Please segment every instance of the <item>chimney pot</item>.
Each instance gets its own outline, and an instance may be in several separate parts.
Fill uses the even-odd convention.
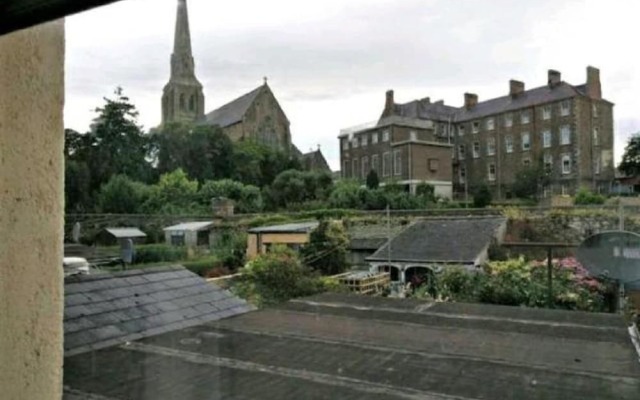
[[[478,102],[478,98],[477,94],[469,93],[465,93],[464,96],[464,102],[465,108],[469,110],[470,109],[474,108],[477,104]]]
[[[558,86],[561,82],[561,74],[559,71],[550,69],[549,71],[548,69],[548,84],[550,88],[553,88]]]
[[[511,98],[515,98],[523,93],[525,89],[525,85],[524,82],[513,79],[509,81],[509,85],[510,89],[509,91]]]

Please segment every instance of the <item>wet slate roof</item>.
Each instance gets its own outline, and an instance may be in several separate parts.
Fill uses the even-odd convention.
[[[390,244],[391,250],[389,255],[389,243],[387,242],[366,260],[373,261],[385,261],[389,259],[396,262],[401,261],[428,263],[429,262],[454,263],[473,263],[487,247],[496,236],[500,227],[506,223],[506,219],[494,217],[468,217],[464,218],[438,218],[419,220],[393,237]]]
[[[368,225],[362,225],[352,226],[348,228],[348,235],[350,242],[349,248],[352,250],[376,250],[386,243],[389,237],[393,237],[406,228],[406,225],[394,225],[389,228],[386,224],[370,224]]]
[[[214,221],[199,221],[197,222],[186,222],[170,226],[163,228],[164,231],[199,231],[208,229],[214,225]]]
[[[319,225],[319,221],[313,221],[309,222],[305,222],[285,224],[268,226],[258,227],[249,229],[249,233],[304,233],[309,232],[315,229]]]
[[[110,274],[78,275],[65,278],[64,347],[67,356],[116,345],[145,337],[208,322],[254,309],[244,301],[234,296],[229,292],[207,282],[202,278],[180,266],[132,270]]]
[[[622,317],[618,315],[469,304],[431,303],[415,299],[388,299],[333,293],[299,299],[274,307],[143,339],[126,345],[66,358],[64,375],[66,400],[86,399],[96,395],[111,399],[179,399],[184,400],[217,399],[267,400],[300,399],[358,399],[497,400],[561,399],[636,400],[640,390],[640,364]]]
[[[245,114],[264,86],[263,85],[255,89],[226,104],[215,110],[205,115],[203,123],[220,126],[222,128],[235,124],[243,120]]]

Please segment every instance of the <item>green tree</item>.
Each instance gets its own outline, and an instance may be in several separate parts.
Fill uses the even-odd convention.
[[[531,199],[535,200],[537,199],[542,188],[549,183],[549,177],[542,166],[535,166],[531,166],[525,167],[517,172],[515,178],[514,182],[511,187],[513,193],[516,197],[524,199]]]
[[[310,235],[309,243],[303,248],[302,253],[304,263],[324,275],[335,275],[343,272],[348,268],[347,256],[347,252],[349,241],[347,234],[342,222],[338,221],[322,220],[319,225]]]
[[[85,212],[94,210],[91,201],[91,192],[90,188],[91,180],[89,169],[85,162],[67,159],[65,166],[65,207],[67,212]]]
[[[587,187],[581,187],[576,194],[574,198],[574,205],[595,205],[604,204],[606,200],[605,196],[591,192]]]
[[[110,213],[132,214],[140,212],[142,205],[149,195],[150,189],[144,184],[139,182],[135,182],[125,175],[114,175],[107,183],[102,186],[98,195],[98,201],[101,212]]]
[[[182,169],[178,169],[170,173],[163,174],[157,184],[151,187],[148,199],[143,206],[143,210],[148,213],[173,214],[184,214],[204,212],[205,208],[198,204],[198,183],[189,179],[186,173]]]
[[[482,183],[475,189],[473,197],[473,203],[474,207],[479,208],[483,208],[487,206],[491,203],[492,199],[492,195],[490,189],[486,183]]]
[[[622,160],[618,168],[623,173],[628,176],[636,176],[640,175],[640,133],[636,133],[630,137],[628,141],[623,155]]]
[[[361,209],[363,205],[360,185],[354,181],[344,180],[346,181],[341,181],[336,184],[328,199],[330,206],[334,208]]]
[[[366,184],[367,188],[373,190],[378,189],[379,185],[379,178],[377,173],[375,170],[371,169],[367,175],[366,180]]]
[[[245,140],[234,143],[235,170],[233,178],[246,184],[251,184],[262,188],[273,183],[277,176],[283,172],[291,169],[298,170],[302,170],[299,160],[286,152],[280,151],[258,142],[251,140]]]
[[[213,181],[206,181],[200,189],[198,195],[202,205],[209,206],[211,199],[220,197],[230,199],[234,201],[236,210],[242,213],[252,213],[261,212],[263,205],[262,195],[259,188],[252,185],[245,185],[240,182],[228,179]]]

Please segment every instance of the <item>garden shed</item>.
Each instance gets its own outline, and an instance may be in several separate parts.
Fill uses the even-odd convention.
[[[212,242],[211,238],[212,234],[212,230],[214,225],[214,221],[199,221],[195,222],[186,222],[164,228],[165,240],[168,245],[193,247],[202,246],[209,246]]]
[[[287,246],[297,251],[300,246],[309,242],[311,232],[317,228],[319,224],[317,220],[310,222],[305,222],[268,226],[253,228],[248,230],[247,245],[247,257],[250,259],[255,257],[268,251],[270,246],[277,245],[282,245]]]
[[[125,240],[130,239],[135,243],[144,243],[146,239],[147,235],[139,229],[135,227],[119,227],[115,228],[105,228],[96,235],[96,243],[105,246],[122,244]]]

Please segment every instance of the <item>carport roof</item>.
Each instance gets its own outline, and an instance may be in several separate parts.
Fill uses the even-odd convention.
[[[126,227],[122,228],[106,228],[105,230],[109,233],[116,238],[133,238],[146,237],[147,235],[139,229],[134,227]]]

